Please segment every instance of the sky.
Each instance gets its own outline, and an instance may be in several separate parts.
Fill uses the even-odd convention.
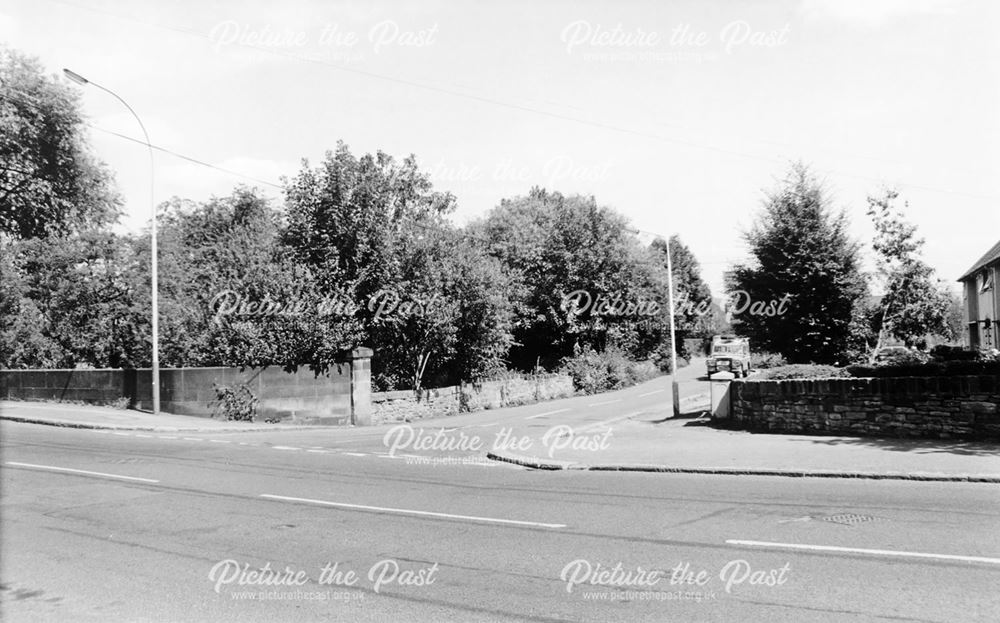
[[[926,240],[925,258],[950,285],[1000,238],[1000,12],[996,2],[968,0],[595,1],[306,1],[0,0],[0,42],[39,58],[52,74],[68,68],[115,92],[135,110],[148,130],[151,144],[211,166],[156,151],[152,188],[156,203],[176,196],[197,201],[229,194],[239,183],[258,187],[280,204],[282,176],[294,176],[306,158],[315,165],[341,139],[357,154],[382,150],[400,159],[413,153],[439,189],[452,192],[458,199],[457,225],[479,217],[506,198],[526,194],[532,186],[589,196],[627,216],[646,242],[656,235],[679,234],[702,264],[703,276],[718,297],[726,269],[748,257],[742,233],[752,225],[765,195],[797,160],[807,163],[825,184],[835,209],[846,211],[870,269],[872,229],[865,198],[889,185],[899,190],[909,219]],[[118,100],[97,88],[80,86],[93,150],[114,172],[126,206],[121,228],[137,231],[149,223],[150,169],[146,147],[117,135],[143,139],[137,122]]]

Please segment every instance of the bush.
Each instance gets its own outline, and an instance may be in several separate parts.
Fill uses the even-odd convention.
[[[795,364],[781,366],[765,370],[753,376],[754,379],[761,380],[810,379],[815,378],[839,378],[851,376],[846,369],[828,365],[806,364]]]
[[[760,370],[779,367],[787,365],[787,360],[780,354],[765,351],[761,352],[751,352],[751,369],[756,370]]]
[[[221,386],[217,384],[212,384],[216,394],[216,400],[213,406],[213,417],[224,416],[226,420],[251,422],[255,420],[259,401],[246,384],[241,384],[234,389],[228,386]]]
[[[573,378],[574,386],[577,390],[587,394],[591,394],[624,388],[644,381],[659,375],[657,367],[650,362],[634,362],[627,359],[620,351],[612,350],[597,352],[588,348],[576,356],[563,358],[560,364],[560,372],[567,374]]]
[[[879,352],[876,358],[875,366],[912,366],[927,363],[931,358],[922,352],[901,347],[888,347]]]
[[[107,403],[106,406],[117,409],[125,410],[129,408],[131,401],[128,397],[123,396],[116,399]]]
[[[1000,361],[968,361],[957,360],[953,361],[936,361],[920,364],[888,365],[862,365],[848,366],[847,370],[853,377],[918,377],[941,376],[986,375],[1000,375]]]
[[[967,361],[976,360],[980,355],[978,351],[969,350],[959,346],[938,345],[931,349],[930,353],[933,359],[937,361]]]

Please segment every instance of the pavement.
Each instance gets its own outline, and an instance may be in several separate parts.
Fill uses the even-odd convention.
[[[298,426],[217,420],[209,418],[162,413],[154,415],[150,412],[84,405],[50,402],[16,401],[0,401],[0,420],[71,428],[115,430],[132,430],[162,432],[228,431],[237,432],[266,431],[318,428],[330,428],[314,426]]]
[[[959,481],[1000,483],[1000,444],[940,440],[914,440],[824,436],[763,434],[712,428],[704,418],[672,418],[664,420],[637,417],[618,422],[606,429],[610,431],[605,447],[574,448],[570,446],[550,452],[557,444],[531,444],[542,451],[530,454],[501,451],[490,452],[490,458],[538,469],[571,469],[601,471],[632,471],[771,476]]]
[[[670,377],[661,377],[625,390],[414,422],[406,425],[429,435],[439,430],[445,439],[466,435],[486,438],[477,456],[459,455],[438,443],[437,459],[490,460],[536,469],[561,470],[618,471],[832,478],[892,479],[1000,483],[1000,444],[939,440],[912,440],[822,436],[762,434],[712,428],[700,414],[708,408],[708,381],[701,375],[704,363],[697,359],[679,372],[682,418],[672,418]],[[314,427],[222,421],[196,417],[63,404],[0,401],[0,419],[73,428],[105,429],[114,431],[193,432],[236,441],[239,433],[254,433],[256,437],[277,446],[324,448],[350,445],[353,452],[383,454],[389,444],[387,435],[393,424],[371,427]]]

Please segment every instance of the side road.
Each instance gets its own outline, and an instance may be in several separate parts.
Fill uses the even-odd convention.
[[[678,418],[656,421],[641,416],[610,425],[604,446],[573,448],[571,443],[552,453],[542,444],[531,445],[541,451],[532,456],[492,451],[489,458],[539,469],[584,469],[604,471],[632,471],[802,477],[821,477],[981,482],[1000,483],[1000,444],[939,440],[915,440],[761,434],[711,428],[705,419]]]

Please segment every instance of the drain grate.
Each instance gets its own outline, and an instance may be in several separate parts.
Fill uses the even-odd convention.
[[[879,521],[883,521],[883,519],[875,516],[851,513],[844,513],[842,514],[838,514],[820,517],[818,519],[829,522],[845,525],[855,525],[868,522]]]

